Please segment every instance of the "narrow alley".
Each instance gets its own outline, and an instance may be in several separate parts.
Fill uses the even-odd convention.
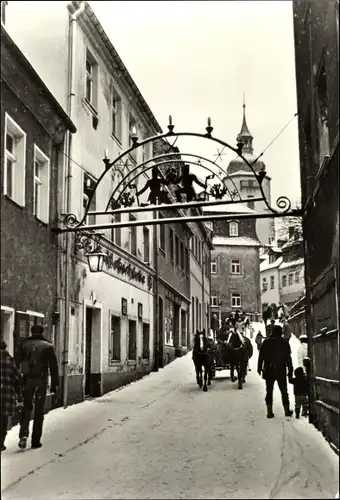
[[[247,382],[242,391],[237,390],[237,384],[230,383],[229,372],[219,372],[208,393],[203,393],[196,385],[190,352],[158,372],[110,394],[68,408],[55,410],[46,415],[42,449],[20,451],[17,447],[17,427],[9,432],[6,453],[2,454],[2,496],[3,500],[36,499],[179,498],[333,498],[338,490],[338,458],[317,430],[305,419],[285,418],[277,391],[274,408],[276,418],[269,421],[265,417],[264,383],[256,371],[257,353],[253,356]]]

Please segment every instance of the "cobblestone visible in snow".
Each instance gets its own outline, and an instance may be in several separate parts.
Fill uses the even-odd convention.
[[[51,412],[46,416],[42,450],[17,451],[17,428],[11,429],[7,442],[8,450],[2,454],[2,496],[4,500],[35,499],[178,498],[333,498],[338,490],[338,459],[320,434],[304,419],[285,418],[276,388],[274,409],[276,416],[272,421],[265,418],[264,381],[256,374],[257,352],[252,359],[250,372],[243,390],[237,390],[237,384],[230,383],[229,372],[219,372],[207,394],[196,387],[190,352],[185,358],[178,359],[162,370],[124,388],[94,400]],[[293,355],[296,348],[291,340]]]

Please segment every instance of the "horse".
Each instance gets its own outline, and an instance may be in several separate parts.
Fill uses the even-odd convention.
[[[197,383],[201,389],[203,385],[203,391],[206,392],[208,391],[208,385],[211,385],[212,371],[212,356],[210,350],[208,346],[208,340],[206,337],[204,332],[197,332],[194,338],[193,357],[192,357],[195,367]],[[204,369],[204,379],[203,376],[203,367]]]
[[[228,346],[230,362],[231,368],[230,367],[231,381],[235,383],[234,371],[236,367],[237,374],[238,389],[242,389],[245,381],[245,376],[247,368],[248,360],[248,351],[249,347],[247,342],[242,343],[240,337],[236,332],[232,332],[228,341]]]

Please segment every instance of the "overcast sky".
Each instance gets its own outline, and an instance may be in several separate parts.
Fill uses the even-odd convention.
[[[171,113],[177,131],[205,131],[207,116],[211,117],[214,128],[213,134],[234,146],[242,121],[242,98],[245,91],[247,123],[254,138],[254,153],[259,155],[293,116],[297,109],[296,99],[292,7],[291,1],[250,1],[94,1],[90,3],[99,20],[164,131]],[[272,179],[272,198],[287,194],[293,200],[300,199],[299,161],[297,123],[297,117],[266,152],[262,158]],[[182,152],[195,152],[212,158],[218,147],[205,140],[182,139],[177,142]],[[223,159],[225,167],[235,155],[230,151]]]

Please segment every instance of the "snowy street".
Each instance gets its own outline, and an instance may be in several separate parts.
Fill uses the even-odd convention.
[[[18,427],[9,432],[6,443],[7,451],[2,454],[2,496],[3,500],[18,499],[85,499],[138,498],[334,498],[338,490],[338,458],[317,430],[305,419],[285,418],[278,391],[275,386],[274,420],[266,419],[264,382],[256,372],[257,352],[255,347],[247,382],[242,390],[237,390],[237,383],[230,383],[229,372],[218,372],[207,394],[197,388],[190,353],[151,375],[122,389],[68,408],[55,410],[46,415],[41,449],[20,451],[17,447]],[[291,341],[294,356],[298,342],[294,337]]]

